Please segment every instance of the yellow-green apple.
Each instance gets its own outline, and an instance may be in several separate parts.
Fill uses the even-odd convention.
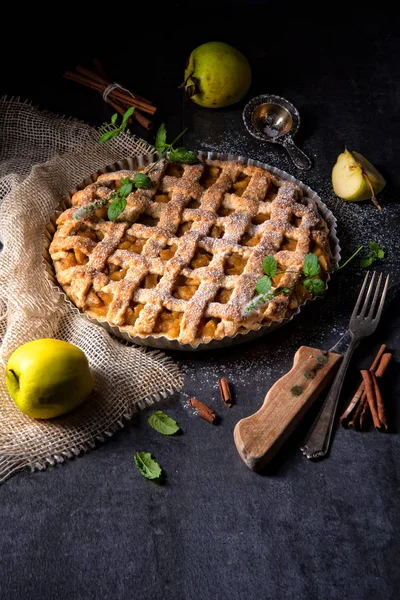
[[[11,396],[20,410],[27,415],[34,418],[45,419],[53,418],[69,412],[81,404],[90,393],[93,387],[93,378],[84,352],[74,345],[61,340],[45,338],[32,341],[21,346],[12,353],[8,361],[6,369],[6,385]]]
[[[248,61],[243,54],[233,47],[223,42],[208,42],[194,49],[190,55],[186,66],[183,85],[192,101],[201,106],[211,108],[218,108],[234,104],[243,98],[249,89],[251,82],[251,69]]]

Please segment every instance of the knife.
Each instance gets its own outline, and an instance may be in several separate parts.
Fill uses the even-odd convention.
[[[294,430],[307,412],[315,402],[321,393],[333,379],[342,358],[342,354],[348,347],[351,338],[347,330],[336,344],[328,351],[305,346],[301,346],[296,352],[291,370],[277,381],[270,389],[266,395],[262,406],[256,413],[239,421],[236,425],[234,431],[234,440],[239,454],[247,466],[253,470],[260,470],[268,463]]]

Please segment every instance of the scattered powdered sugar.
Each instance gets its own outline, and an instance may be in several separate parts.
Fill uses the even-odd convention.
[[[325,299],[310,302],[289,324],[256,340],[229,348],[210,352],[179,354],[180,365],[185,375],[185,394],[195,396],[212,406],[217,407],[219,402],[218,379],[225,375],[236,394],[237,401],[255,406],[261,402],[270,386],[291,368],[295,352],[302,345],[325,349],[331,348],[345,334],[354,301],[365,272],[360,269],[358,257],[349,267],[332,276]],[[228,117],[222,113],[209,115],[206,111],[198,111],[194,116],[194,130],[198,131],[196,142],[192,146],[202,150],[252,158],[277,167],[293,175],[314,190],[337,218],[337,233],[340,243],[342,260],[347,258],[361,245],[367,247],[370,241],[378,242],[385,251],[386,257],[377,267],[381,271],[394,273],[394,280],[399,272],[400,240],[400,205],[394,203],[393,192],[388,185],[378,196],[383,210],[379,212],[371,202],[345,202],[334,194],[331,181],[331,173],[336,157],[327,156],[324,139],[320,136],[308,139],[306,144],[298,143],[313,160],[313,168],[304,174],[297,171],[284,149],[278,145],[259,142],[253,139],[244,128],[239,111],[234,112]],[[210,126],[206,119],[213,120]],[[338,148],[338,155],[343,149]]]
[[[400,228],[400,205],[393,202],[395,200],[393,190],[388,186],[380,193],[378,198],[383,210],[379,211],[370,201],[356,202],[344,201],[336,196],[332,188],[331,174],[336,157],[328,160],[324,152],[323,140],[308,140],[308,144],[302,149],[313,158],[313,169],[303,173],[296,170],[285,149],[276,144],[264,143],[254,139],[245,129],[241,119],[241,113],[237,112],[234,118],[224,121],[224,129],[218,134],[208,133],[209,129],[216,130],[215,123],[212,127],[198,127],[199,131],[204,131],[202,139],[197,141],[197,149],[242,156],[255,159],[277,167],[291,174],[316,191],[322,200],[334,214],[338,223],[338,234],[342,251],[342,257],[349,257],[359,245],[367,246],[370,241],[377,241],[386,252],[385,262],[381,264],[384,270],[398,270],[398,257],[400,253],[400,236],[397,232]],[[339,153],[343,148],[337,148]],[[206,118],[200,114],[201,119]]]

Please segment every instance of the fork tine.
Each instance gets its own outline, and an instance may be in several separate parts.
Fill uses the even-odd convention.
[[[376,305],[378,300],[380,297],[380,289],[383,276],[382,272],[379,276],[374,295],[370,308],[366,317],[368,319],[372,319],[374,314]]]
[[[368,279],[369,275],[369,270],[366,274],[365,278],[360,291],[359,295],[352,314],[351,318],[353,318],[357,316],[358,310],[360,306],[361,302]]]
[[[382,311],[385,300],[388,287],[389,279],[389,275],[387,275],[380,302],[378,308],[375,318],[375,320],[379,320],[381,316]]]
[[[375,270],[372,274],[372,275],[368,289],[362,308],[361,312],[359,316],[364,317],[366,313],[371,295],[372,293],[374,283],[376,274]]]

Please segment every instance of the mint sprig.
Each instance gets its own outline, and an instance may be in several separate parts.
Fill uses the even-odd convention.
[[[197,164],[199,161],[198,157],[195,154],[184,147],[178,147],[178,148],[170,150],[169,155],[169,159],[171,162],[187,164]]]
[[[244,314],[248,315],[267,303],[279,294],[289,294],[292,289],[285,287],[278,287],[272,291],[272,278],[277,274],[282,274],[290,272],[300,274],[304,277],[301,282],[306,289],[314,296],[322,296],[325,291],[325,284],[320,274],[336,272],[347,266],[362,250],[364,246],[361,246],[341,265],[333,269],[322,271],[317,254],[312,253],[308,253],[304,258],[302,270],[298,271],[284,271],[278,272],[277,262],[272,254],[267,256],[263,262],[263,268],[265,275],[258,280],[256,284],[256,291],[258,295],[254,296],[244,309]],[[360,264],[364,268],[368,268],[375,260],[384,258],[385,254],[383,250],[377,242],[369,242],[369,253],[362,259]]]
[[[188,129],[186,128],[170,143],[167,142],[167,132],[165,123],[162,123],[157,131],[155,143],[155,147],[157,151],[161,156],[146,169],[143,171],[135,174],[133,181],[129,180],[121,180],[123,185],[117,190],[111,193],[108,199],[97,200],[78,209],[74,212],[73,219],[80,219],[84,218],[99,208],[108,204],[108,216],[109,220],[114,221],[126,208],[126,198],[132,191],[134,187],[137,189],[149,189],[153,185],[149,174],[165,155],[172,162],[194,165],[199,162],[198,157],[192,152],[183,146],[175,148],[175,145]],[[124,113],[121,124],[117,126],[118,113],[112,115],[110,123],[103,126],[100,131],[104,131],[103,132],[98,142],[103,143],[118,136],[122,132],[126,130],[130,118],[135,110],[132,106]]]
[[[361,260],[360,265],[363,268],[367,268],[371,266],[376,260],[385,258],[385,253],[384,251],[377,242],[369,242],[369,251],[367,255]]]
[[[120,125],[121,126],[117,126],[118,113],[114,113],[111,118],[111,122],[102,126],[99,132],[103,132],[99,139],[99,143],[103,143],[118,136],[118,135],[126,130],[130,118],[134,112],[135,107],[129,107],[122,117],[122,121]]]
[[[192,152],[183,146],[175,148],[175,145],[178,141],[186,132],[187,128],[184,129],[171,143],[167,143],[167,132],[165,123],[162,123],[157,132],[155,142],[155,149],[161,154],[160,158],[153,163],[146,171],[148,173],[159,163],[162,158],[166,156],[171,162],[187,164],[197,164],[199,161],[198,157]]]
[[[108,198],[102,198],[94,201],[90,203],[83,205],[75,210],[73,214],[73,219],[76,220],[84,219],[86,217],[96,210],[97,210],[107,205],[109,201]]]
[[[116,190],[112,192],[108,198],[100,199],[88,204],[84,205],[76,210],[73,215],[73,219],[77,220],[84,218],[99,208],[109,205],[107,215],[109,220],[114,221],[125,210],[127,202],[127,198],[134,188],[141,189],[147,189],[152,186],[152,182],[149,176],[144,173],[136,173],[132,181],[128,178],[121,179],[119,183],[123,184]]]
[[[110,194],[109,201],[111,201],[108,208],[108,220],[113,221],[122,213],[126,206],[127,202],[126,198],[132,192],[133,186],[133,182],[129,178],[121,179],[121,186],[116,190]]]

